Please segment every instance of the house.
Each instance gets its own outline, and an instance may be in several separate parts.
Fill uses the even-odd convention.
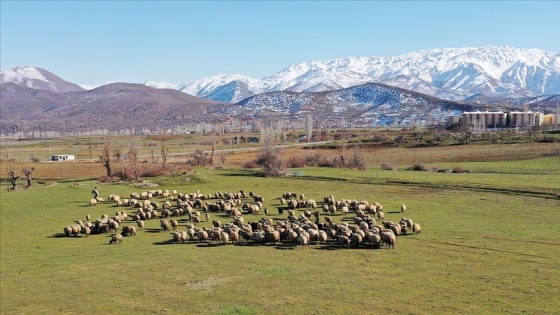
[[[62,161],[71,160],[75,160],[75,155],[52,155],[51,157],[51,161]]]

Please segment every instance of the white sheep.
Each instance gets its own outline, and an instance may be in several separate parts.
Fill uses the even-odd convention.
[[[121,243],[123,242],[123,238],[122,235],[118,234],[113,234],[111,240],[110,239],[109,244],[114,244]]]

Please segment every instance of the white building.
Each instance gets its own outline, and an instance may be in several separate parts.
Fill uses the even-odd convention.
[[[51,161],[62,161],[71,160],[75,160],[75,155],[52,155],[51,157]]]

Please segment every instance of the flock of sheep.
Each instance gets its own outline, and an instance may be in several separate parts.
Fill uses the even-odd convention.
[[[111,217],[105,214],[94,220],[86,213],[85,221],[79,220],[63,229],[65,235],[70,236],[113,233],[108,244],[122,243],[124,237],[137,235],[137,230],[144,230],[146,220],[159,220],[159,226],[163,232],[173,231],[173,238],[168,242],[181,243],[196,241],[203,242],[218,242],[222,244],[245,242],[249,244],[291,244],[306,249],[309,244],[335,244],[342,248],[357,247],[394,247],[398,235],[410,233],[420,233],[422,227],[410,219],[404,217],[398,222],[386,221],[382,205],[377,202],[359,201],[355,199],[336,199],[333,195],[325,196],[321,202],[306,198],[303,194],[288,192],[282,194],[278,208],[278,214],[283,217],[287,211],[286,219],[276,220],[270,217],[268,208],[264,207],[264,198],[252,192],[247,194],[243,191],[232,193],[201,194],[200,191],[182,194],[174,190],[149,190],[141,193],[133,192],[128,199],[118,195],[109,195],[107,202],[112,202],[118,207],[133,207],[130,215],[125,211],[118,211]],[[211,213],[218,213],[230,222],[224,223],[213,219],[211,227],[199,227],[204,213],[204,221],[209,222]],[[257,222],[245,222],[244,214],[258,214],[262,211],[265,215]],[[352,222],[335,223],[331,218],[339,213],[345,216],[341,219]],[[88,203],[92,206],[106,201],[98,197]],[[401,204],[401,213],[406,212],[406,206]],[[182,231],[179,220],[184,221],[183,225],[186,229]],[[381,224],[377,223],[376,219],[381,220]]]

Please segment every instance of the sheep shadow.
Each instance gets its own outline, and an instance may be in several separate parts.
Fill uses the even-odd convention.
[[[175,242],[171,241],[161,241],[157,242],[153,242],[153,245],[178,245]]]
[[[196,245],[196,247],[201,248],[206,248],[219,247],[224,246],[222,243],[203,243]]]
[[[401,213],[401,211],[389,211],[391,212],[387,212],[385,213],[394,214]]]
[[[167,232],[165,231],[160,228],[146,228],[145,227],[144,232],[149,233],[156,233]]]
[[[297,248],[297,245],[289,244],[281,244],[274,247],[274,248],[278,250],[293,250]]]

